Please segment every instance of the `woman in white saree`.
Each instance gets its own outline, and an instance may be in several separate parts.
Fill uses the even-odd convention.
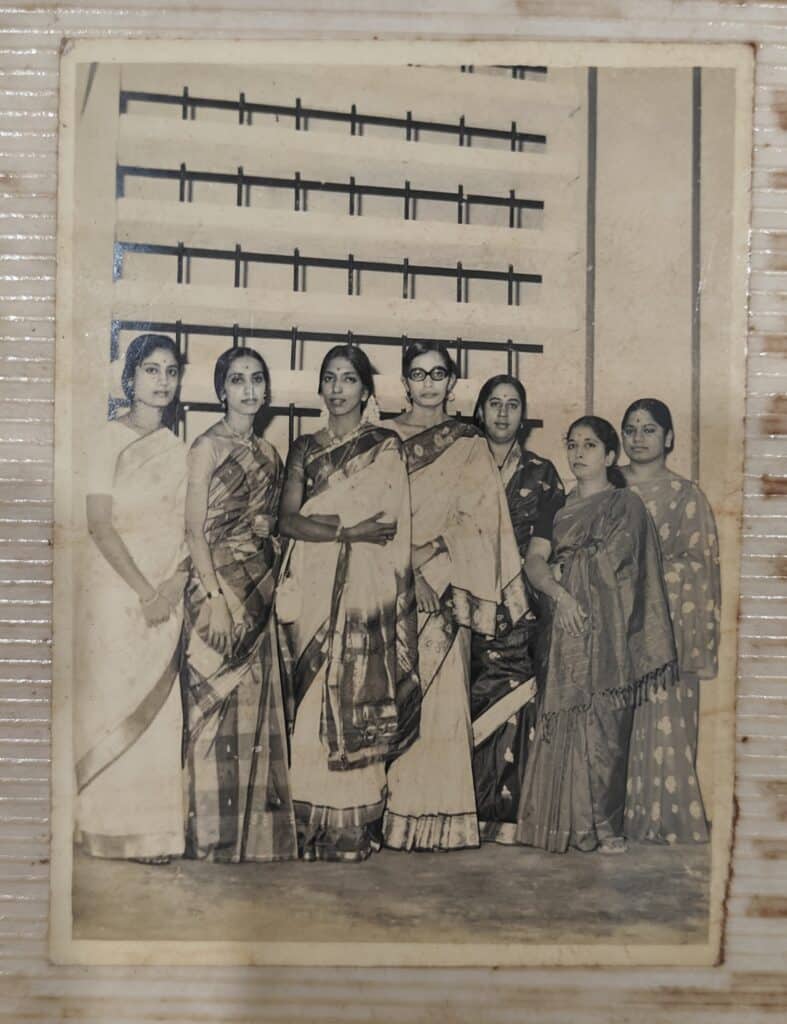
[[[283,637],[282,649],[289,662],[291,737],[291,785],[301,854],[306,860],[363,861],[378,847],[385,796],[385,766],[412,743],[417,732],[420,706],[414,585],[410,556],[410,496],[402,445],[396,434],[362,418],[363,407],[373,395],[374,382],[368,359],[358,347],[338,346],[328,353],[321,368],[319,389],[328,410],[328,427],[295,440],[289,454],[280,514],[280,534],[292,538],[277,596],[277,610]]]
[[[178,682],[183,589],[185,584],[184,505],[186,482],[186,448],[171,430],[181,375],[180,355],[171,338],[149,333],[133,339],[127,351],[122,381],[130,406],[128,413],[106,424],[91,455],[86,509],[89,534],[78,595],[79,619],[84,625],[78,649],[74,715],[77,797],[77,838],[84,851],[94,856],[164,862],[184,849],[181,767],[182,717]]]
[[[448,850],[480,845],[472,769],[472,734],[469,699],[470,633],[495,636],[498,604],[506,604],[514,623],[528,612],[518,550],[501,478],[483,435],[477,428],[447,417],[446,410],[458,371],[442,343],[414,342],[404,350],[403,378],[413,408],[390,423],[404,441],[411,487],[413,562],[418,610],[418,651],[423,700],[419,740],[388,770],[389,797],[384,822],[384,843],[398,849]]]

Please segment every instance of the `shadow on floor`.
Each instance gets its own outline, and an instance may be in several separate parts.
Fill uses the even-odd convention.
[[[344,941],[427,942],[623,943],[666,944],[707,942],[710,846],[664,847],[641,843],[619,857],[573,852],[557,856],[527,848],[486,845],[479,849],[445,853],[403,853],[385,850],[362,864],[287,863],[226,865],[181,860],[159,867],[90,858],[75,850],[73,883],[74,939],[234,941]]]

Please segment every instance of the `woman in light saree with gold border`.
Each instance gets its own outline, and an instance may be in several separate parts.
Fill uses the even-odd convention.
[[[374,393],[371,369],[362,350],[340,345],[326,355],[320,374],[320,390],[329,412],[328,428],[296,439],[289,453],[280,519],[281,534],[292,538],[276,601],[291,687],[291,785],[302,856],[308,860],[363,861],[377,848],[386,790],[385,765],[407,748],[417,733],[420,706],[414,589],[410,555],[410,496],[404,454],[397,434],[361,420],[362,407]]]
[[[186,485],[186,448],[165,424],[172,416],[180,381],[180,356],[170,337],[142,334],[130,343],[122,378],[131,411],[106,425],[90,458],[86,519],[91,538],[86,547],[83,580],[77,596],[79,620],[84,626],[77,652],[74,720],[77,797],[77,838],[85,852],[95,856],[162,862],[184,850],[181,766],[182,716],[178,682],[184,574],[184,504]]]
[[[473,744],[469,702],[470,634],[496,635],[498,605],[505,605],[515,623],[528,613],[519,555],[501,480],[486,441],[477,428],[446,417],[445,406],[456,378],[456,367],[441,343],[411,343],[403,354],[403,374],[413,409],[391,423],[404,440],[410,479],[413,514],[413,564],[416,571],[419,666],[423,695],[420,739],[388,770],[389,797],[384,822],[384,842],[393,849],[449,850],[480,845],[472,769]]]

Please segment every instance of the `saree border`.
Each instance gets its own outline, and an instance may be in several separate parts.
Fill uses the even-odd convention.
[[[180,638],[164,671],[153,687],[133,711],[80,759],[75,766],[78,792],[82,792],[89,784],[123,755],[141,736],[150,726],[164,705],[179,674],[181,643]]]

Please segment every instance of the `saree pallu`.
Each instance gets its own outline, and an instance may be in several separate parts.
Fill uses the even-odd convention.
[[[76,652],[74,725],[77,802],[77,839],[91,855],[114,858],[147,858],[180,854],[183,850],[183,808],[181,770],[182,711],[178,685],[182,607],[175,609],[166,622],[150,628],[144,618],[137,595],[119,576],[88,537],[79,569],[80,584],[76,597],[76,616],[82,626]],[[184,558],[184,505],[186,482],[186,448],[164,427],[142,438],[120,421],[108,423],[92,454],[91,476],[99,469],[105,479],[88,492],[112,494],[113,524],[143,575],[155,588],[174,575]]]
[[[661,547],[665,582],[678,655],[680,678],[675,687],[635,710],[629,762],[624,832],[632,838],[664,843],[705,842],[708,838],[708,827],[696,768],[700,681],[717,675],[721,594],[718,539],[713,513],[704,495],[694,483],[670,472],[654,480],[629,485],[642,499],[655,524]]]
[[[656,531],[640,499],[629,491],[609,489],[585,499],[574,498],[556,515],[553,560],[559,568],[561,583],[580,604],[588,617],[585,630],[576,637],[550,624],[548,653],[539,720],[525,775],[518,816],[517,841],[562,853],[571,845],[586,851],[622,832],[627,759],[633,708],[675,681],[676,671],[675,649],[663,581]]]
[[[469,701],[470,640],[473,632],[492,637],[496,632],[498,607],[504,605],[511,620],[518,623],[528,611],[518,553],[501,479],[484,438],[473,428],[451,420],[409,437],[405,442],[413,505],[413,543],[416,547],[442,536],[446,551],[430,559],[420,570],[442,602],[439,612],[418,616],[419,665],[424,695],[420,738],[388,771],[389,798],[384,820],[384,843],[398,849],[457,849],[480,844],[472,768],[473,742]],[[394,424],[404,434],[410,433],[405,426]]]
[[[337,443],[321,433],[309,439],[304,463],[306,500],[301,509],[302,516],[338,515],[346,528],[381,512],[383,520],[397,522],[395,538],[386,544],[295,541],[280,585],[289,596],[291,622],[282,624],[283,646],[288,658],[292,716],[291,779],[300,842],[306,859],[361,860],[379,845],[379,825],[385,801],[385,764],[411,746],[419,726],[421,694],[418,676],[415,605],[410,542],[410,493],[401,442],[391,431],[367,425]]]
[[[188,794],[185,856],[226,862],[291,860],[297,853],[294,819],[287,769],[287,741],[276,632],[272,612],[279,548],[276,539],[255,537],[251,527],[257,515],[277,516],[283,476],[281,461],[273,448],[259,438],[232,447],[211,476],[204,530],[214,568],[232,617],[235,639],[230,656],[221,655],[206,643],[211,609],[198,573],[193,570],[186,589],[184,699],[186,714],[185,756]]]
[[[473,771],[477,808],[482,839],[507,844],[514,843],[521,784],[526,766],[530,737],[536,718],[535,648],[544,622],[525,617],[513,624],[502,607],[498,612],[497,636],[491,638],[476,634],[472,637],[471,660],[471,714],[474,738]],[[552,520],[565,501],[564,489],[553,464],[515,443],[499,469],[522,564],[537,522]]]

